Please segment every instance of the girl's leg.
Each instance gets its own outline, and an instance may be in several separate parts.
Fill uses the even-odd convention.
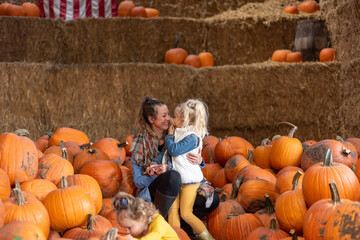
[[[179,208],[179,197],[181,196],[178,196],[170,208],[168,218],[168,222],[173,228],[173,226],[180,227],[180,223]],[[181,195],[181,192],[180,193]]]
[[[157,177],[149,186],[149,191],[154,204],[164,218],[166,218],[169,209],[179,193],[181,188],[181,178],[179,173],[173,170],[165,173]]]

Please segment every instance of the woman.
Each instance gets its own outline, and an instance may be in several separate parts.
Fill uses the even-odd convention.
[[[181,190],[181,178],[178,172],[171,170],[172,166],[170,158],[163,158],[164,154],[164,141],[171,119],[168,109],[165,103],[157,99],[144,97],[142,101],[136,122],[138,133],[131,146],[132,156],[133,177],[135,185],[138,189],[138,195],[148,201],[152,201],[163,217],[166,217],[169,209]],[[193,213],[200,219],[206,216],[218,206],[219,202],[218,194],[214,194],[213,188],[209,185],[207,181],[203,181],[199,189],[194,205]],[[204,162],[202,161],[201,154],[192,154],[188,153],[187,158],[192,164],[204,166]],[[191,228],[183,220],[180,225],[187,232],[189,236],[193,235]],[[195,138],[188,138],[183,141],[193,141]]]

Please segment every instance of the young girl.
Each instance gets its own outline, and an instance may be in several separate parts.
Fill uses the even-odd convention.
[[[141,198],[136,198],[131,195],[124,192],[119,192],[113,197],[113,201],[112,203],[114,208],[117,212],[117,219],[119,223],[123,228],[127,229],[132,236],[137,237],[142,240],[161,240],[159,239],[168,240],[179,240],[178,236],[174,230],[157,211],[152,202],[148,202]]]
[[[202,221],[193,214],[193,206],[200,183],[204,178],[199,165],[194,165],[187,161],[185,157],[187,153],[198,153],[202,148],[202,140],[208,132],[207,129],[207,125],[208,113],[206,104],[199,100],[190,99],[176,107],[175,109],[173,122],[174,126],[169,127],[168,134],[165,138],[165,147],[172,159],[173,169],[180,173],[181,176],[182,188],[179,195],[172,205],[169,212],[168,221],[170,225],[180,227],[179,207],[181,218],[191,226],[193,230],[201,239],[207,240],[213,238],[208,231]]]

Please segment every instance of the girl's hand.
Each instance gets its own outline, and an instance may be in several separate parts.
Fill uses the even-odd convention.
[[[187,160],[192,164],[194,165],[198,165],[201,164],[202,160],[202,158],[201,153],[199,148],[199,152],[196,154],[192,153],[188,153],[186,156]]]
[[[175,130],[174,126],[169,126],[168,133],[169,135],[173,135]]]

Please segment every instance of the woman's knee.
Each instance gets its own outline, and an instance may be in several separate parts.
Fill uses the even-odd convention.
[[[175,171],[170,171],[164,174],[163,174],[161,183],[159,184],[157,188],[160,192],[164,194],[175,195],[177,196],[180,191],[181,187],[181,178],[179,173]]]

